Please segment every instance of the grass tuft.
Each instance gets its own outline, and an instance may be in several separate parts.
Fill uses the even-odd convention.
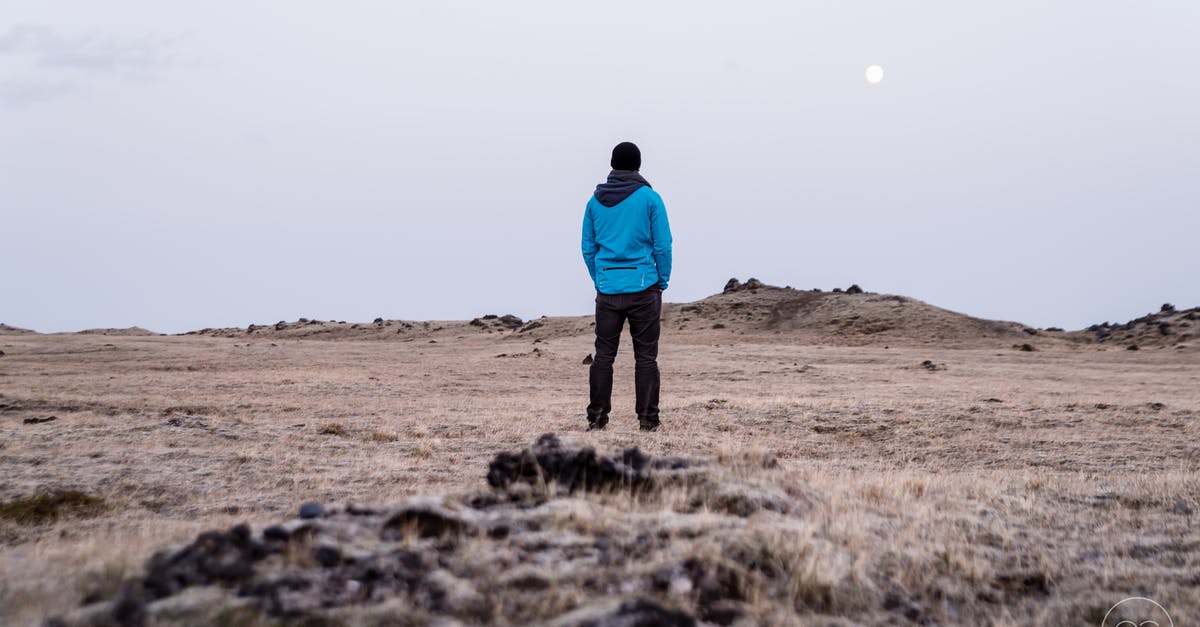
[[[324,435],[347,436],[347,430],[341,423],[329,423],[322,426],[319,431],[320,434]]]
[[[21,524],[36,525],[55,521],[64,516],[92,517],[99,514],[106,508],[103,500],[77,490],[55,490],[30,497],[11,500],[0,504],[0,518],[11,520]]]

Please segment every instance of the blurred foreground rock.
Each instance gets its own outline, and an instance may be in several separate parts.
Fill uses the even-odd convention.
[[[794,586],[767,545],[771,526],[788,527],[811,510],[812,498],[796,489],[788,493],[770,485],[748,485],[720,466],[683,458],[651,456],[634,447],[605,455],[546,434],[527,450],[497,453],[487,472],[489,490],[469,496],[416,496],[392,508],[305,505],[303,516],[257,530],[245,524],[201,534],[189,545],[153,555],[141,576],[126,581],[117,597],[92,604],[51,621],[55,625],[118,625],[253,624],[300,620],[314,624],[375,624],[403,617],[402,624],[460,624],[639,625],[758,624],[772,609],[754,601]]]

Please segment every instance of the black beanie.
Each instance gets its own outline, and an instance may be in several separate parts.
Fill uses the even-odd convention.
[[[630,142],[623,142],[614,147],[612,152],[611,165],[612,169],[617,170],[640,170],[641,158],[640,151],[636,145]]]

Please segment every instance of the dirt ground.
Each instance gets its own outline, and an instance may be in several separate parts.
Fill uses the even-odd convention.
[[[587,332],[540,339],[519,332],[468,333],[464,324],[426,339],[342,340],[207,336],[3,335],[0,344],[0,502],[17,514],[0,517],[0,624],[36,624],[108,594],[157,550],[242,521],[260,527],[293,517],[302,502],[389,504],[413,495],[478,491],[495,452],[521,449],[548,432],[603,450],[636,446],[651,454],[710,459],[722,464],[773,455],[781,466],[772,480],[811,492],[816,504],[807,519],[845,558],[820,564],[821,576],[859,593],[828,599],[818,608],[791,605],[797,625],[843,616],[852,622],[1022,625],[1099,624],[1107,608],[1129,596],[1149,596],[1164,606],[1179,626],[1200,618],[1200,352],[1058,345],[1027,351],[1004,347],[844,346],[794,343],[785,336],[746,337],[668,325],[662,346],[663,429],[641,434],[632,411],[632,363],[627,336],[617,363],[614,415],[606,432],[585,433]],[[100,500],[97,505],[31,521],[14,509],[23,499],[73,489]],[[868,594],[883,579],[900,583],[911,599],[882,605]],[[919,620],[903,613],[914,604],[921,609]]]

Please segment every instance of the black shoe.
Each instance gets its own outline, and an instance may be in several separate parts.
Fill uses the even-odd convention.
[[[608,422],[607,417],[602,418],[594,421],[590,420],[586,430],[591,431],[604,430]]]
[[[651,432],[657,431],[661,424],[657,422],[653,423],[646,423],[642,422],[639,426],[640,431]]]

